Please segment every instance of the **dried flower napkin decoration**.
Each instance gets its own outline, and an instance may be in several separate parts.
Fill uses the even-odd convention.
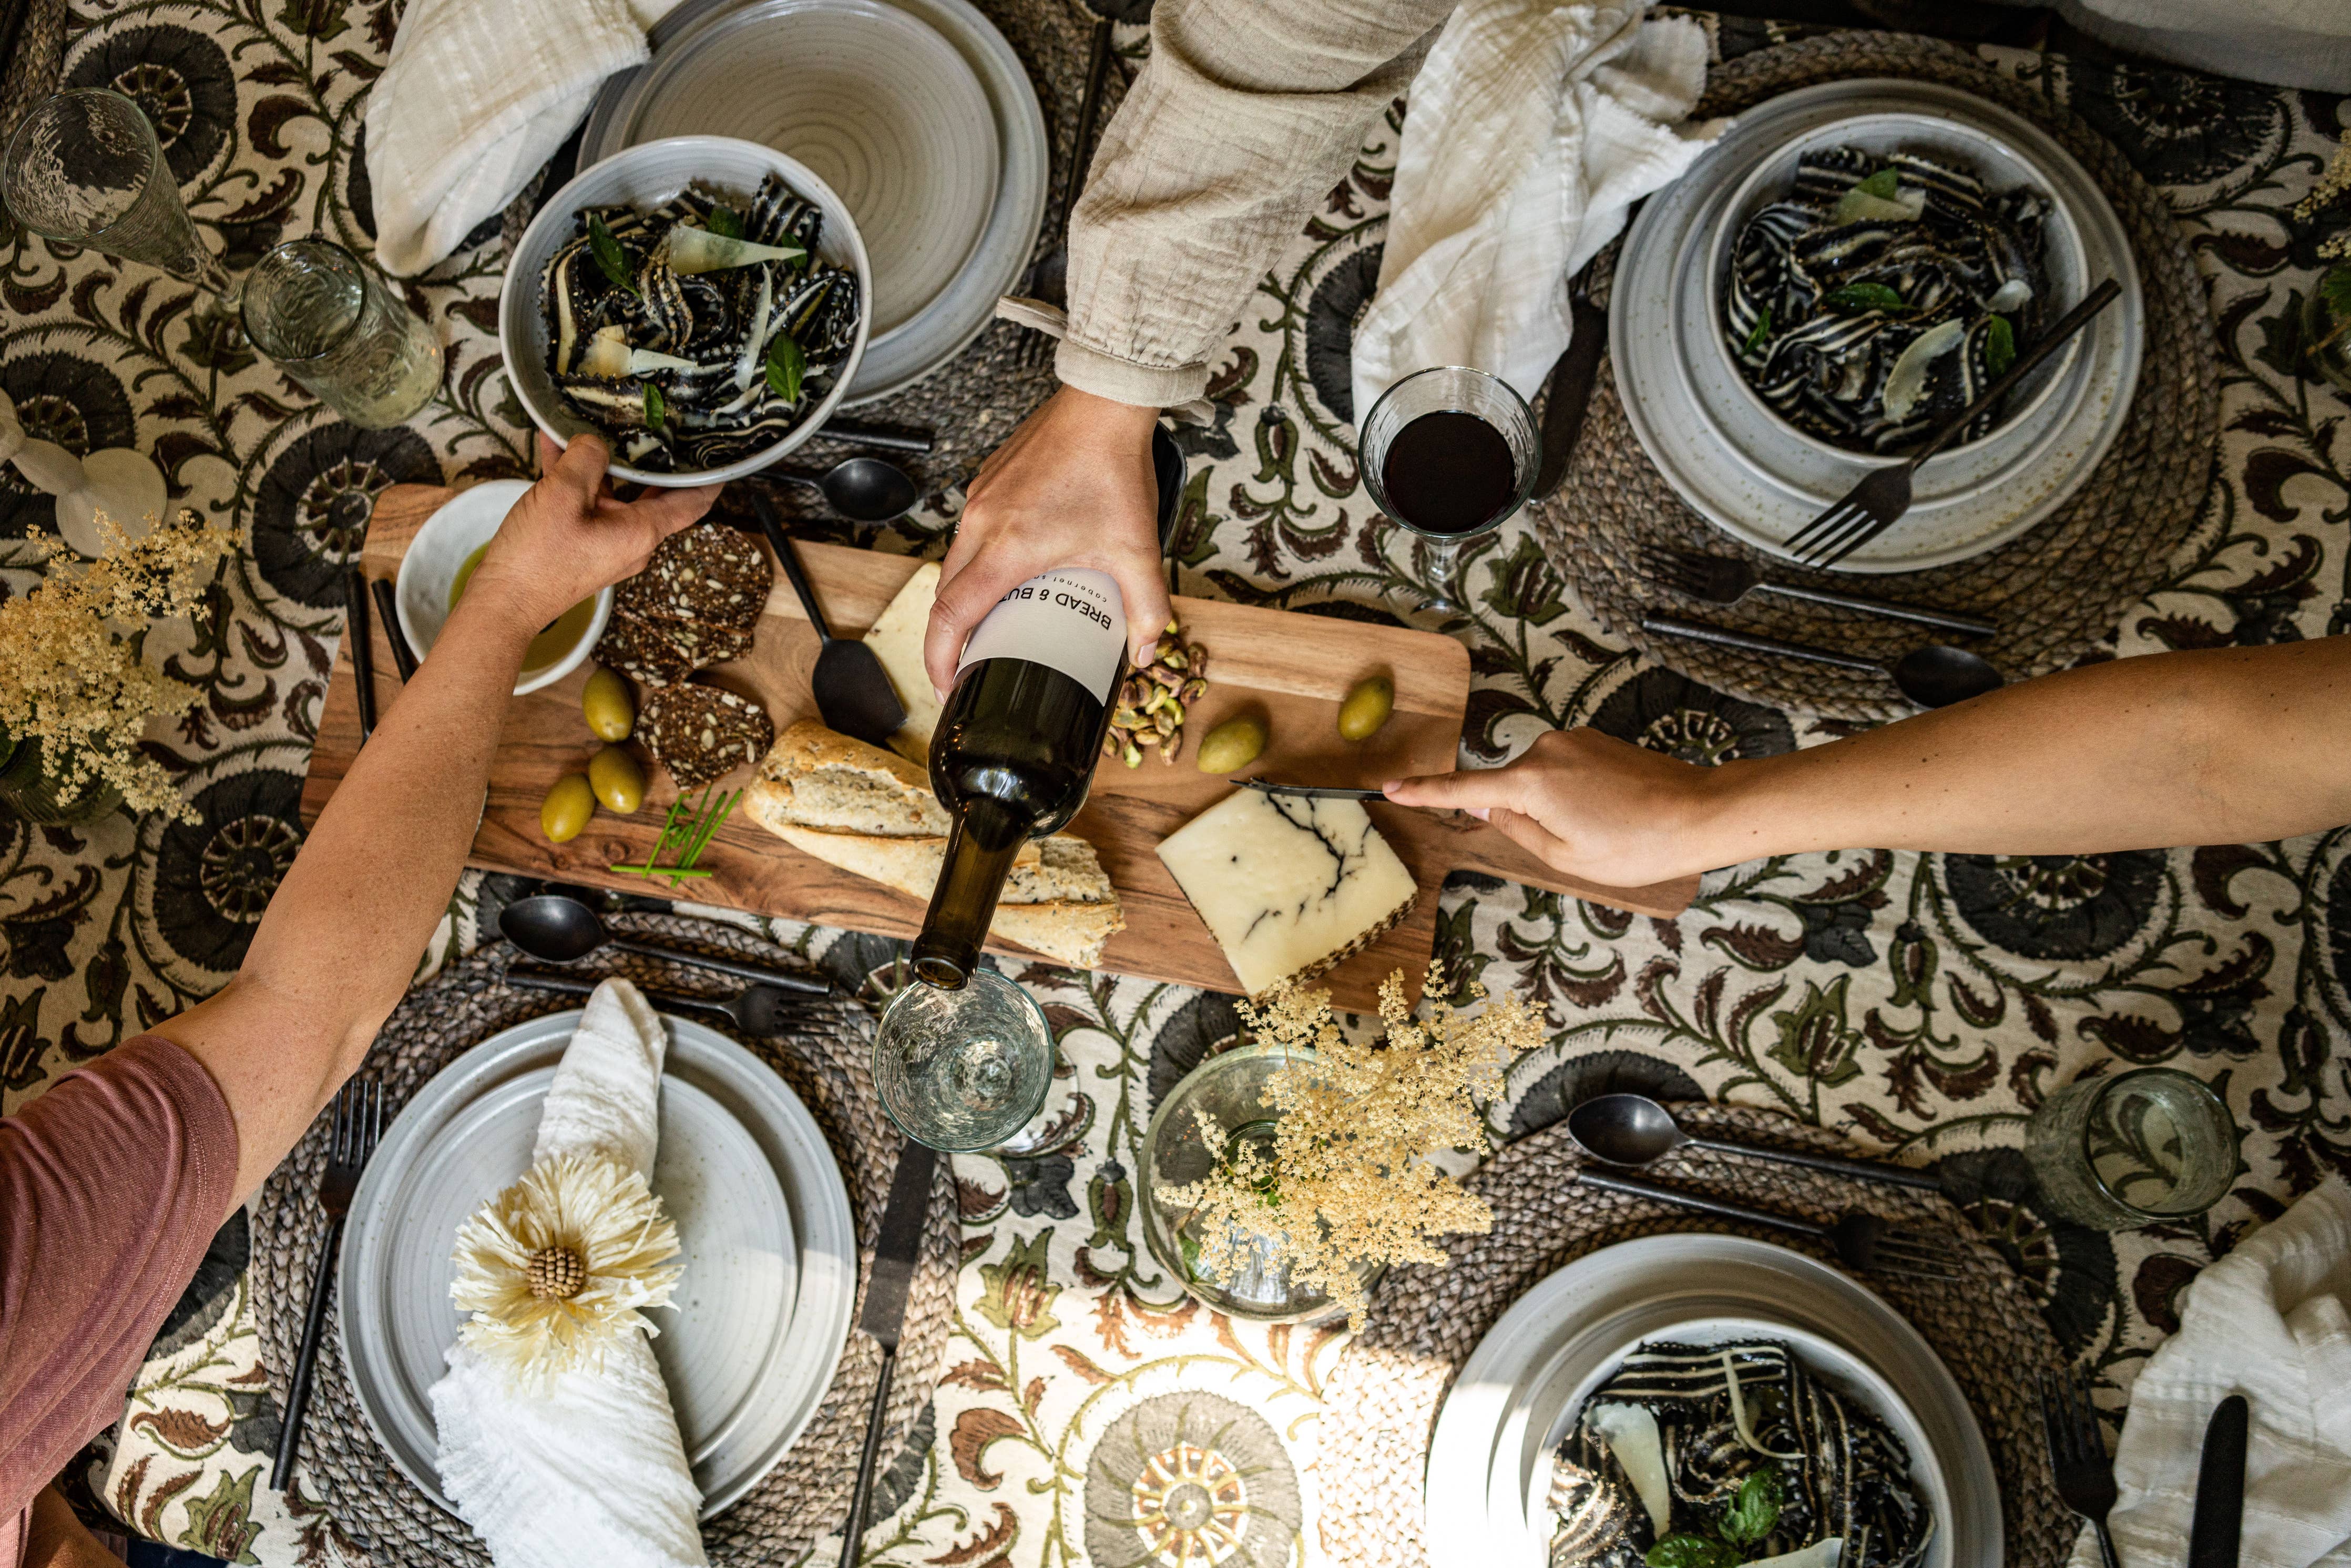
[[[133,811],[170,810],[185,821],[197,820],[162,766],[140,751],[145,723],[152,716],[185,714],[204,700],[200,690],[147,666],[139,654],[145,629],[157,618],[187,614],[198,607],[235,538],[228,530],[201,527],[184,511],[133,541],[102,514],[98,520],[101,549],[97,560],[79,564],[59,542],[34,530],[26,542],[47,564],[47,576],[27,593],[0,603],[0,727],[18,741],[38,740],[47,774],[69,795],[99,783],[118,789]]]
[[[1261,1006],[1241,1003],[1242,1014],[1259,1036],[1299,1053],[1270,1078],[1260,1099],[1277,1116],[1270,1156],[1200,1115],[1200,1134],[1217,1166],[1202,1181],[1158,1191],[1161,1200],[1198,1211],[1201,1272],[1222,1276],[1262,1239],[1297,1282],[1347,1308],[1352,1327],[1361,1328],[1368,1304],[1359,1266],[1404,1262],[1446,1265],[1435,1236],[1490,1230],[1491,1207],[1445,1175],[1427,1156],[1440,1150],[1488,1148],[1474,1094],[1499,1089],[1502,1064],[1541,1042],[1544,1014],[1509,994],[1466,1019],[1442,1000],[1430,1005],[1426,1022],[1414,1022],[1400,969],[1381,985],[1380,1014],[1387,1032],[1384,1043],[1351,1043],[1333,1022],[1328,992],[1282,987]],[[1442,993],[1440,968],[1430,966],[1424,994]]]
[[[621,1335],[634,1328],[659,1334],[643,1311],[668,1304],[681,1272],[677,1230],[642,1175],[608,1157],[563,1152],[549,1156],[486,1204],[458,1230],[451,1298],[472,1315],[460,1339],[517,1384],[538,1385],[576,1367],[601,1368],[604,1353]]]

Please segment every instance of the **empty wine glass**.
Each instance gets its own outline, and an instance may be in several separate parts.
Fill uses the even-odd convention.
[[[20,225],[58,241],[155,267],[218,298],[224,309],[235,310],[241,285],[199,239],[152,126],[133,99],[110,89],[91,88],[59,92],[34,107],[16,131],[0,162],[0,200]]]
[[[950,990],[916,978],[901,987],[885,1008],[876,1036],[872,1066],[874,1082],[886,1113],[906,1135],[943,1152],[976,1152],[993,1148],[1009,1140],[1042,1111],[1052,1077],[1056,1054],[1050,1028],[1039,1006],[1021,987],[992,968],[974,968],[964,985]]]
[[[1369,497],[1388,517],[1427,542],[1431,592],[1420,607],[1453,613],[1465,610],[1457,583],[1460,546],[1497,529],[1531,495],[1540,464],[1540,438],[1531,411],[1514,389],[1491,373],[1468,367],[1438,366],[1413,372],[1388,387],[1359,427],[1359,465]]]
[[[262,257],[247,280],[241,310],[245,331],[253,347],[354,425],[380,429],[404,423],[440,390],[443,351],[431,329],[350,252],[326,240],[306,239],[282,243]]]

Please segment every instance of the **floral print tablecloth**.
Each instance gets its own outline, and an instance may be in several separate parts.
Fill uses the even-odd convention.
[[[1458,875],[1443,903],[1439,948],[1458,980],[1526,988],[1548,1006],[1558,1032],[1512,1071],[1489,1116],[1499,1139],[1541,1126],[1604,1084],[1767,1103],[1938,1163],[1979,1224],[2014,1257],[2061,1339],[2117,1405],[2198,1269],[2332,1170],[2351,1171],[2351,828],[2294,841],[2072,858],[1842,853],[1774,859],[1716,873],[1685,916],[1656,921]],[[246,548],[196,622],[151,635],[147,654],[204,689],[204,706],[152,743],[201,818],[0,832],[0,1083],[7,1104],[223,983],[300,840],[297,800],[340,618],[338,583],[378,490],[396,481],[467,483],[521,472],[525,427],[500,374],[493,320],[503,252],[494,226],[408,294],[448,344],[447,397],[404,430],[356,431],[198,324],[185,292],[152,272],[0,230],[0,380],[31,429],[78,449],[132,444],[155,454],[186,504],[236,528]],[[1071,1143],[1040,1159],[958,1158],[967,1257],[950,1358],[935,1409],[884,1478],[874,1561],[900,1565],[1279,1563],[1313,1560],[1318,1400],[1343,1336],[1236,1324],[1189,1303],[1139,1248],[1134,1170],[1150,1108],[1188,1068],[1237,1034],[1231,998],[1136,980],[1034,971],[1072,1073],[1057,1091]],[[2086,116],[2170,196],[2209,284],[2223,355],[2223,455],[2197,535],[2113,632],[2113,653],[2262,643],[2351,630],[2351,479],[2340,397],[2295,375],[2295,319],[2322,242],[2351,216],[2292,217],[2348,119],[2345,98],[2050,57],[1993,54],[1995,64]],[[1392,115],[1254,296],[1215,374],[1216,423],[1185,435],[1194,466],[1176,547],[1184,591],[1374,619],[1416,599],[1414,559],[1362,495],[1349,441],[1349,328],[1374,281],[1398,123]],[[68,23],[67,82],[117,86],[147,107],[201,228],[236,260],[285,235],[320,232],[364,253],[371,226],[359,113],[399,20],[399,0],[77,0]],[[277,1427],[245,1295],[243,1219],[226,1227],[130,1394],[120,1426],[76,1471],[134,1531],[248,1564],[356,1561],[326,1498],[265,1484]],[[1584,723],[1699,761],[1765,755],[1831,737],[1829,726],[1725,697],[1612,647],[1520,525],[1472,551],[1470,761],[1499,760],[1548,726]],[[2086,1068],[2155,1061],[2184,1066],[2221,1088],[2248,1133],[2236,1190],[2203,1219],[2110,1239],[2038,1213],[2015,1144],[2032,1103]],[[770,930],[851,981],[894,956],[877,937],[782,925]],[[428,959],[475,944],[516,884],[470,875]],[[46,508],[0,476],[0,565]],[[1709,22],[1726,56],[1783,36],[1758,24]],[[914,525],[879,542],[936,549],[937,528]]]

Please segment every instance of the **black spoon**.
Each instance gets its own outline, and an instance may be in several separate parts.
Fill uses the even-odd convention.
[[[823,642],[811,678],[812,693],[826,727],[875,745],[883,745],[906,720],[906,709],[872,650],[862,642],[835,638],[830,632],[814,592],[768,497],[756,487],[746,487],[770,545],[799,598],[808,619]]]
[[[498,913],[499,932],[522,953],[547,963],[569,963],[606,947],[693,966],[806,996],[828,994],[831,988],[825,980],[643,942],[611,934],[592,906],[564,894],[539,894],[507,904]]]
[[[1913,650],[1890,665],[1867,658],[1667,616],[1645,616],[1640,625],[1646,632],[1883,674],[1890,679],[1906,698],[1920,708],[1941,708],[2000,688],[2006,683],[2001,673],[1980,655],[1957,647],[1934,643]]]
[[[714,1013],[726,1016],[743,1032],[769,1038],[783,1033],[796,1010],[795,996],[772,984],[752,984],[732,998],[703,998],[644,989],[642,994],[658,1009]],[[578,977],[508,968],[505,982],[517,988],[583,996],[591,993],[601,982]]]
[[[822,473],[776,468],[764,471],[762,476],[820,490],[831,509],[849,520],[868,523],[884,522],[904,515],[914,506],[919,495],[912,477],[884,459],[862,456],[846,459]]]
[[[1611,1166],[1644,1167],[1685,1146],[1756,1157],[1842,1176],[1886,1182],[1929,1191],[1941,1191],[1941,1183],[1932,1174],[1889,1162],[1858,1160],[1694,1134],[1683,1130],[1667,1107],[1643,1094],[1621,1092],[1599,1096],[1576,1106],[1566,1119],[1571,1138],[1590,1155]]]

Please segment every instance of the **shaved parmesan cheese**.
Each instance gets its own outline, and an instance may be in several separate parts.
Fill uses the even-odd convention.
[[[1593,1437],[1603,1444],[1625,1473],[1648,1514],[1656,1535],[1660,1541],[1671,1532],[1671,1491],[1664,1460],[1660,1433],[1654,1415],[1646,1406],[1621,1402],[1595,1406],[1587,1412],[1584,1419]]]
[[[680,225],[668,231],[662,243],[663,256],[674,271],[682,276],[693,276],[769,260],[795,262],[804,258],[807,251],[799,246],[773,246],[718,235],[693,225]]]
[[[1915,222],[1922,215],[1925,204],[1925,192],[1914,188],[1904,190],[1894,199],[1879,197],[1856,187],[1846,191],[1841,198],[1832,221],[1839,225],[1864,221],[1892,222]]]
[[[1761,1559],[1750,1560],[1743,1568],[1838,1568],[1844,1542],[1842,1537],[1832,1536],[1823,1538],[1796,1551]]]
[[[2016,310],[2032,298],[2033,291],[2031,284],[2022,277],[2011,277],[2003,283],[1987,302],[1987,308],[1993,313],[2003,313]]]
[[[685,371],[696,368],[695,361],[651,350],[632,348],[625,340],[624,329],[616,324],[599,329],[581,351],[576,373],[591,378],[618,379],[663,369]]]
[[[1958,347],[1965,336],[1966,323],[1953,319],[1928,329],[1902,351],[1889,372],[1884,394],[1884,409],[1888,419],[1898,422],[1907,417],[1925,391],[1927,376],[1933,361]]]

